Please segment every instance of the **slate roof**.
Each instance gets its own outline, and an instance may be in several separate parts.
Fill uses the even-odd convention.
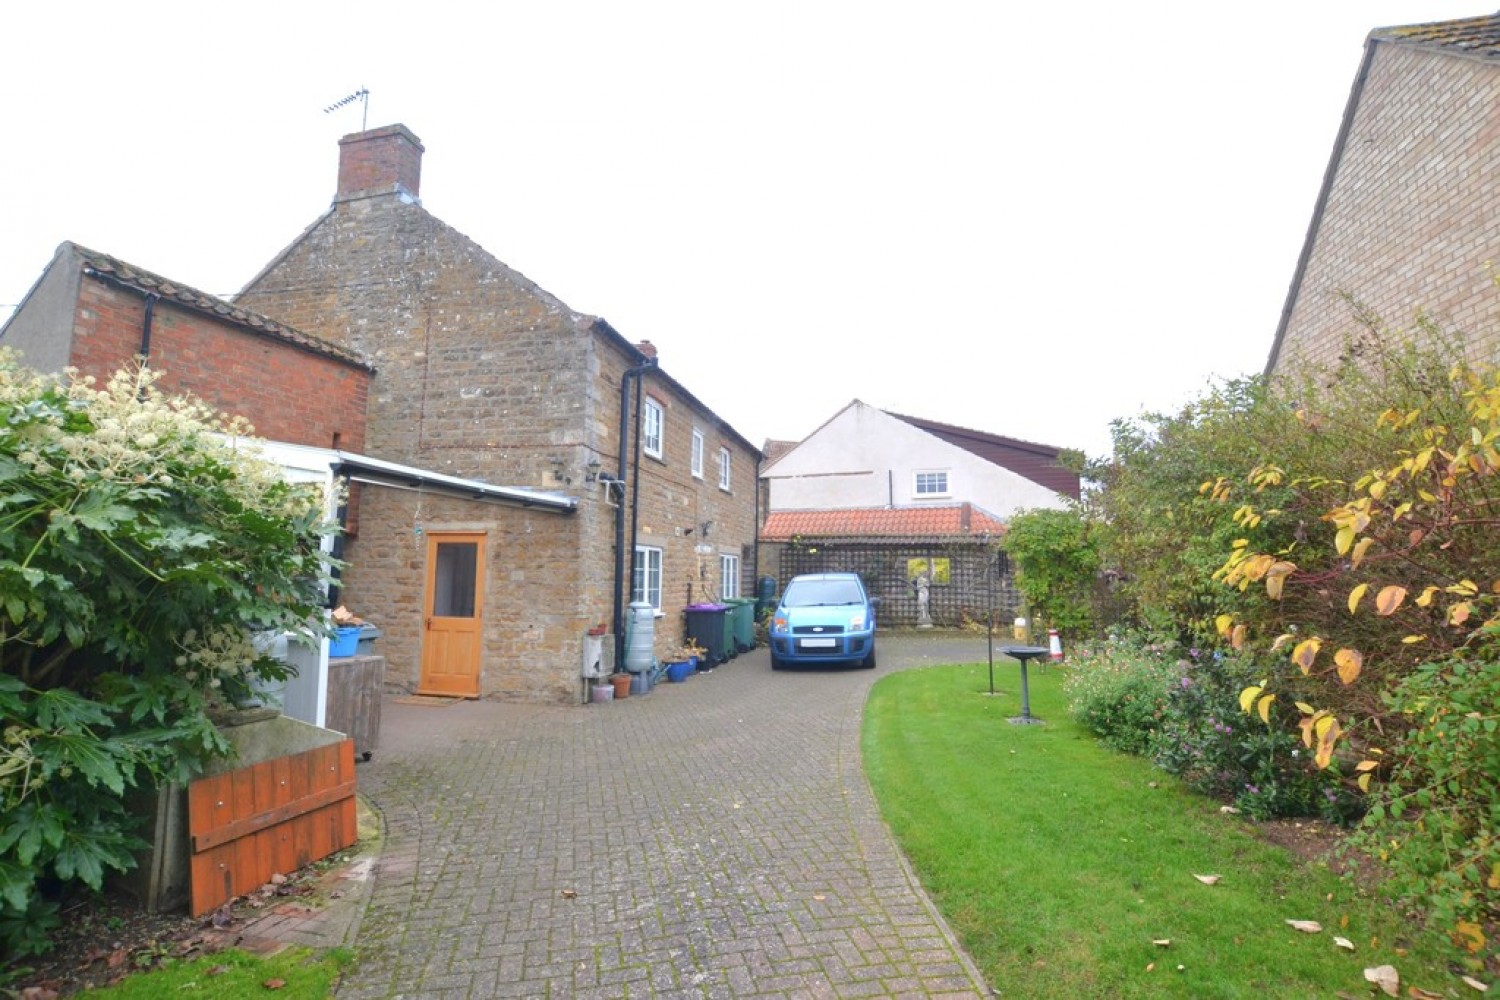
[[[1457,54],[1471,55],[1489,59],[1500,58],[1500,13],[1448,21],[1379,28],[1370,34],[1376,40],[1415,44],[1437,48]]]
[[[760,537],[765,541],[788,541],[794,538],[961,538],[1004,534],[1005,525],[983,509],[966,504],[913,508],[861,508],[773,511],[768,514]]]
[[[1059,464],[1060,448],[886,411],[892,416],[969,452],[991,463],[1007,469],[1058,493],[1078,499],[1081,494],[1079,475]]]
[[[257,313],[100,252],[72,243],[68,243],[86,267],[107,279],[113,279],[160,295],[162,300],[214,317],[266,337],[283,341],[310,352],[328,356],[368,370],[374,370],[360,355]]]

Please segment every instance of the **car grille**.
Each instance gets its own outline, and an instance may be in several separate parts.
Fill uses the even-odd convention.
[[[843,627],[834,625],[835,626],[796,626],[792,628],[793,634],[802,635],[841,635],[845,631]]]

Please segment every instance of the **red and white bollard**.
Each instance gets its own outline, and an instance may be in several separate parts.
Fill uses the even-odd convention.
[[[1049,630],[1049,650],[1051,662],[1061,662],[1063,658],[1062,649],[1059,633],[1055,627]]]

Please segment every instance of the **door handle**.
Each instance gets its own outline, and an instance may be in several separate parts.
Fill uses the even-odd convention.
[[[430,631],[432,627],[432,618],[428,616],[425,620],[425,629]]]

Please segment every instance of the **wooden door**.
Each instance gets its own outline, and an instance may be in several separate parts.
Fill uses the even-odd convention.
[[[486,536],[482,533],[429,533],[427,537],[427,568],[421,675],[418,694],[478,698],[482,628],[483,580]]]

